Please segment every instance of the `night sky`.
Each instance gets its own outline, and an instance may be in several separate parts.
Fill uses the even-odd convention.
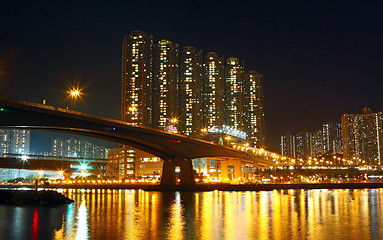
[[[245,62],[245,70],[255,70],[264,74],[266,134],[268,148],[278,150],[279,137],[288,131],[293,133],[302,129],[317,130],[327,121],[339,121],[342,113],[358,113],[366,105],[376,112],[383,111],[382,85],[383,67],[383,1],[233,1],[229,4],[224,1],[141,1],[137,3],[130,1],[106,1],[102,3],[95,1],[22,1],[2,1],[0,8],[0,95],[41,103],[45,98],[48,105],[63,107],[69,106],[76,110],[117,119],[120,117],[121,76],[121,43],[124,34],[128,34],[133,30],[141,30],[153,35],[155,40],[165,39],[178,43],[180,47],[191,45],[206,52],[215,51],[227,57],[237,57]],[[84,88],[83,101],[72,107],[66,93],[68,85],[78,83]]]

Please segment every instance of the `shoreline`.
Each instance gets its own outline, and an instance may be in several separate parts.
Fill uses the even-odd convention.
[[[53,206],[65,204],[69,204],[74,202],[73,200],[68,198],[61,193],[51,190],[44,190],[38,191],[32,190],[18,190],[2,189],[0,192],[0,205],[26,206]]]
[[[276,190],[299,189],[303,189],[307,190],[312,189],[354,189],[383,188],[383,182],[368,182],[364,183],[284,183],[262,184],[226,184],[222,183],[212,184],[204,184],[188,185],[184,186],[180,185],[155,185],[133,184],[94,184],[96,185],[88,184],[52,184],[49,186],[39,186],[40,189],[113,189],[140,189],[146,191],[216,191],[214,190],[223,191],[271,191]],[[24,188],[33,189],[34,185],[0,185],[0,189],[11,189]]]

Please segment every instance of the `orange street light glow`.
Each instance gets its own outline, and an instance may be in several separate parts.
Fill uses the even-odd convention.
[[[70,97],[72,97],[72,99],[81,98],[81,89],[77,89],[73,88],[75,89],[71,89],[67,92],[69,93]]]
[[[82,100],[82,95],[84,95],[84,93],[82,93],[83,88],[81,88],[80,89],[79,84],[75,85],[72,85],[72,84],[68,86],[68,88],[67,92],[69,99],[70,97],[74,104],[77,100]]]
[[[78,90],[74,90],[72,91],[71,92],[71,96],[75,97],[80,95],[80,91]]]

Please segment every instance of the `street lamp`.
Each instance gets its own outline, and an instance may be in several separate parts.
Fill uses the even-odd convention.
[[[78,99],[81,100],[82,100],[82,96],[83,94],[82,92],[83,88],[80,88],[78,84],[76,85],[72,85],[68,86],[67,95],[68,93],[68,98],[72,99],[71,100],[71,107],[73,107]]]
[[[201,131],[201,135],[204,139],[205,138],[208,132],[208,129],[206,128],[202,128]]]
[[[69,95],[72,99],[73,100],[75,101],[78,97],[79,98],[81,99],[81,89],[75,88],[71,89],[68,92]]]
[[[178,123],[178,119],[177,118],[174,118],[170,119],[170,122],[173,124],[177,124]]]
[[[80,168],[82,171],[86,171],[87,169],[87,165],[84,163],[83,162],[80,166]]]
[[[73,90],[72,92],[71,90],[71,95],[72,97],[76,97],[80,95],[80,91],[78,90]]]

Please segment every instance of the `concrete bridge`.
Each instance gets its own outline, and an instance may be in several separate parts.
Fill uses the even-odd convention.
[[[176,180],[175,171],[176,166],[180,167],[181,184],[185,185],[194,184],[193,168],[191,159],[200,158],[229,159],[235,159],[249,162],[258,166],[272,166],[273,162],[260,156],[255,155],[249,152],[241,151],[232,148],[185,136],[151,128],[129,124],[129,123],[113,119],[101,117],[71,110],[4,97],[0,97],[0,128],[17,128],[33,130],[42,130],[62,132],[82,135],[94,137],[119,143],[139,149],[159,157],[164,160],[161,184],[166,185],[174,185]],[[221,174],[227,174],[227,172],[221,172]]]

